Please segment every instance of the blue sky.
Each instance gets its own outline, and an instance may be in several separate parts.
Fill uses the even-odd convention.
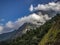
[[[3,19],[1,20],[0,21],[0,23],[4,23],[3,24],[9,21],[9,20],[13,21],[17,20],[17,19],[22,17],[25,16],[29,15],[30,11],[29,10],[30,5],[33,4],[33,6],[37,6],[39,4],[43,4],[53,1],[51,0],[0,0],[0,19]]]
[[[41,25],[47,21],[45,20],[49,20],[50,19],[58,13],[60,13],[60,4],[58,0],[0,0],[0,34],[10,32],[17,29],[25,23],[27,23],[25,22],[29,23],[27,22],[32,23],[37,25]],[[32,11],[36,10],[35,11],[37,10],[41,10],[46,12],[46,13],[42,12],[38,13],[38,14],[30,12]],[[38,22],[42,22],[42,24],[40,23],[36,23]],[[44,15],[42,14],[44,13]],[[55,1],[55,2],[54,3],[54,1]],[[57,1],[57,2],[56,3],[56,1]],[[29,11],[29,9],[30,9],[30,10]],[[53,12],[52,13],[52,11],[53,11]]]

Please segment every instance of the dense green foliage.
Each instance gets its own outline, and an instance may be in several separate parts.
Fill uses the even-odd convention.
[[[54,21],[52,26],[49,30],[47,34],[46,33],[40,42],[39,45],[60,45],[60,16],[57,17],[53,19],[56,21]]]
[[[48,21],[43,25],[35,29],[31,29],[30,31],[27,31],[27,33],[22,35],[21,37],[17,37],[16,39],[12,39],[8,41],[2,42],[0,44],[3,45],[38,45],[38,44],[40,41],[43,42],[41,41],[45,35],[46,34],[48,33],[54,24],[54,22],[55,22],[59,23],[56,21],[60,19],[60,15],[58,13],[57,16],[53,17],[52,19]]]

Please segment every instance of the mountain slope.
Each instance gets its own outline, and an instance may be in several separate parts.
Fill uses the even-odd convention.
[[[35,25],[28,23],[24,23],[20,28],[11,32],[0,34],[0,41],[4,41],[10,39],[15,39],[13,38],[19,37],[24,33],[26,33],[26,29],[29,29],[27,28],[31,29],[32,26],[32,28],[37,27]]]
[[[55,44],[56,45],[58,42],[60,44],[58,41],[60,41],[59,38],[60,40],[59,36],[60,38],[60,14],[56,14],[58,15],[52,18],[52,19],[48,21],[43,25],[35,29],[31,29],[29,30],[24,34],[20,37],[18,37],[14,39],[9,40],[1,42],[0,41],[0,45],[39,45],[37,44],[42,45],[50,45],[51,43],[51,45]]]
[[[55,17],[57,18],[56,19],[53,23],[52,21],[53,24],[51,28],[49,30],[47,34],[45,34],[39,44],[40,45],[60,45],[60,15]]]

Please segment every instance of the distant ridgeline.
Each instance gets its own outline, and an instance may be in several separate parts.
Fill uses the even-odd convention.
[[[17,38],[4,41],[0,42],[0,45],[60,45],[60,14],[57,14],[57,15],[52,18],[52,19],[48,21],[43,25],[42,25],[39,27],[35,29],[31,29],[29,30],[24,34],[20,37],[17,36]]]

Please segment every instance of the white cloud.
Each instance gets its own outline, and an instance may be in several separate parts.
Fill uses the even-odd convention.
[[[45,21],[46,20],[48,20],[52,18],[50,17],[46,14],[44,16]]]
[[[6,23],[6,26],[10,28],[14,28],[14,25],[12,21],[10,21]]]
[[[34,13],[32,14],[28,15],[30,16],[25,16],[21,18],[18,18],[15,22],[9,21],[8,21],[4,27],[2,27],[0,26],[1,29],[0,30],[2,30],[4,31],[0,31],[0,33],[4,33],[9,32],[13,30],[17,29],[25,23],[26,23],[26,22],[35,24],[40,25],[36,22],[40,22],[44,23],[45,21],[50,19],[51,18],[47,15],[38,14],[40,15],[38,15]],[[41,23],[40,24],[41,26]],[[3,29],[3,28],[4,28],[5,29]]]
[[[0,26],[0,32],[5,28],[2,26]]]
[[[56,3],[52,2],[51,3],[45,4],[46,5],[40,4],[39,3],[37,7],[34,7],[35,10],[41,10],[45,11],[49,10],[60,11],[60,3]]]
[[[33,5],[31,5],[29,9],[31,11],[33,11]]]

